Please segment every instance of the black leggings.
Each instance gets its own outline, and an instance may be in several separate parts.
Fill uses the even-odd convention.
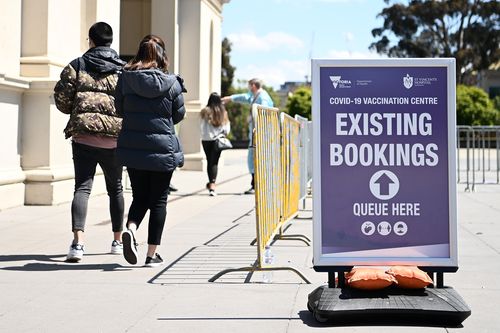
[[[208,178],[210,183],[215,183],[216,181],[218,170],[218,164],[221,152],[215,148],[215,141],[211,140],[212,141],[202,141],[202,145],[207,159],[207,170]]]
[[[133,200],[129,209],[128,222],[134,222],[139,227],[148,209],[150,212],[148,230],[148,244],[153,245],[160,245],[163,230],[166,218],[166,207],[168,195],[168,191],[173,171],[167,172],[160,172],[127,168],[131,183],[132,189]]]
[[[119,232],[123,230],[124,202],[122,187],[122,166],[118,164],[116,157],[116,150],[100,148],[90,146],[73,142],[72,146],[75,177],[75,185],[74,196],[71,207],[72,223],[72,231],[80,230],[84,232],[87,213],[88,203],[89,196],[91,192],[97,164],[99,164],[104,174],[107,192],[110,200],[109,207],[111,218],[113,232]]]

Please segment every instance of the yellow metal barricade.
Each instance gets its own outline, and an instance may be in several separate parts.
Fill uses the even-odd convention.
[[[284,195],[282,216],[286,223],[297,215],[299,210],[300,182],[299,164],[300,164],[299,156],[300,136],[299,138],[300,123],[285,113],[281,113],[282,135],[282,139],[283,143],[281,149],[283,175],[282,182],[283,195]]]
[[[300,159],[300,122],[283,112],[280,116],[282,145],[281,143],[281,151],[282,181],[281,179],[282,201],[281,212],[282,220],[277,235],[273,238],[276,240],[295,240],[304,242],[308,247],[310,244],[310,239],[304,235],[300,234],[284,234],[283,226],[296,217],[299,212],[300,190],[300,168],[301,164]],[[287,227],[291,226],[288,223]]]
[[[278,109],[253,104],[252,112],[254,127],[253,140],[254,148],[256,225],[257,259],[253,266],[228,269],[220,272],[208,281],[213,282],[226,273],[238,271],[252,271],[286,270],[292,271],[299,275],[306,283],[310,283],[299,271],[292,267],[276,266],[264,266],[263,256],[267,245],[276,239],[288,239],[305,240],[297,238],[298,234],[292,237],[282,236],[282,226],[297,215],[299,204],[299,156],[298,152],[299,142],[299,123],[288,115],[280,114]]]
[[[282,164],[281,153],[280,114],[278,109],[272,108],[266,108],[255,104],[253,111],[252,109],[255,127],[254,138],[255,152],[254,150],[255,180],[256,222],[256,233],[259,267],[263,262],[262,258],[265,247],[272,239],[283,222],[281,211],[281,207],[283,202],[282,179]]]

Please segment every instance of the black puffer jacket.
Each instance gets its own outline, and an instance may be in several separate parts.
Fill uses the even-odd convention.
[[[178,166],[183,166],[184,158],[180,143],[175,133],[174,125],[181,121],[185,116],[184,100],[182,94],[185,90],[182,79],[177,76],[164,73],[156,69],[146,69],[148,70],[123,71],[118,81],[115,94],[115,105],[117,113],[123,116],[122,129],[118,137],[117,150],[118,157],[123,165],[135,169],[157,171],[172,171]]]

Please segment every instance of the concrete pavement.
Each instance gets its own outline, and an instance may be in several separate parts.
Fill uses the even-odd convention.
[[[90,199],[86,236],[86,255],[80,264],[64,263],[65,257],[71,239],[70,204],[48,207],[27,206],[0,211],[0,332],[185,332],[190,331],[207,332],[499,332],[500,285],[496,281],[500,273],[500,185],[477,185],[475,193],[465,193],[462,185],[458,184],[459,236],[459,271],[455,274],[445,274],[445,284],[455,288],[472,309],[472,315],[458,328],[391,326],[359,326],[339,327],[317,324],[306,308],[307,294],[327,281],[326,273],[315,273],[312,268],[312,249],[297,241],[279,241],[272,247],[279,265],[294,266],[313,282],[305,285],[298,276],[290,272],[275,272],[273,284],[261,283],[261,274],[230,273],[214,283],[206,282],[212,275],[225,268],[250,266],[256,258],[256,248],[248,245],[255,236],[254,196],[241,194],[248,186],[250,178],[246,170],[246,150],[224,151],[225,165],[220,168],[218,197],[209,197],[205,188],[206,172],[176,171],[173,182],[180,190],[169,198],[167,221],[161,246],[158,251],[164,257],[165,265],[155,268],[132,267],[120,256],[108,254],[112,238],[106,195]],[[306,208],[292,224],[289,232],[312,236],[311,199],[307,199]],[[140,264],[144,262],[147,232],[146,223],[138,232]],[[131,195],[126,193],[126,208],[131,203]]]

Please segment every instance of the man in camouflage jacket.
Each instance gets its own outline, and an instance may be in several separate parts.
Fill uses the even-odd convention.
[[[83,237],[87,212],[88,199],[91,191],[97,164],[101,166],[104,173],[108,195],[110,199],[110,212],[114,239],[111,246],[111,253],[122,254],[121,235],[123,228],[123,218],[124,204],[122,182],[122,166],[117,162],[116,153],[116,147],[117,137],[121,129],[122,119],[116,112],[114,104],[114,95],[119,73],[125,63],[118,57],[117,52],[110,48],[113,37],[112,27],[104,22],[97,22],[89,30],[89,50],[81,57],[74,60],[64,68],[54,89],[54,97],[57,108],[62,112],[71,115],[64,131],[66,138],[72,138],[72,146],[75,175],[75,188],[71,211],[73,239],[67,257],[67,261],[76,262],[81,260],[84,252]]]
[[[64,68],[60,76],[60,81],[55,85],[54,96],[57,108],[65,114],[70,114],[70,118],[64,131],[66,138],[80,134],[94,134],[102,136],[117,137],[121,128],[121,118],[116,114],[114,104],[114,94],[119,72],[124,64],[115,51],[108,46],[99,46],[91,48],[81,57],[74,60]]]

